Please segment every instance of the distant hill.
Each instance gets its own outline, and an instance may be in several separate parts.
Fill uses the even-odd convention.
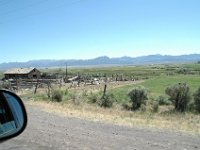
[[[176,63],[182,63],[195,62],[200,61],[200,54],[181,55],[179,56],[161,55],[157,54],[159,55],[152,55],[137,57],[129,57],[111,58],[104,56],[98,57],[94,59],[82,60],[37,60],[33,60],[26,62],[14,62],[4,63],[0,64],[0,70],[5,70],[11,68],[15,68],[34,67],[40,68],[43,67],[61,67],[66,65],[67,63],[69,67],[70,66],[92,66],[99,65],[97,66],[116,65],[138,65],[153,64],[157,64]]]

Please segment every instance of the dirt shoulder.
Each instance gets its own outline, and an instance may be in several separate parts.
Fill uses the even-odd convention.
[[[91,121],[109,123],[121,126],[132,127],[136,127],[141,129],[146,128],[150,129],[151,130],[166,130],[174,132],[179,132],[183,133],[196,135],[200,135],[200,124],[197,122],[200,120],[200,116],[191,114],[184,114],[186,115],[180,114],[168,114],[164,115],[156,113],[148,113],[150,112],[144,113],[138,112],[124,111],[119,108],[106,109],[93,105],[95,106],[88,105],[84,103],[82,106],[82,104],[76,105],[70,102],[68,103],[57,103],[42,101],[29,101],[28,104],[35,107],[35,106],[43,110],[44,111],[55,114],[60,116],[80,118],[81,119],[85,119]]]
[[[21,135],[16,138],[1,144],[0,149],[5,150],[33,150],[37,149],[44,150],[52,150],[56,149],[58,150],[91,149],[95,149],[99,150],[106,149],[115,149],[146,150],[144,149],[152,150],[156,150],[160,149],[169,150],[174,149],[181,150],[186,149],[191,150],[195,150],[200,149],[200,137],[179,133],[170,132],[164,131],[154,131],[146,129],[140,129],[133,127],[132,128],[110,124],[110,123],[95,122],[73,117],[68,117],[65,115],[52,112],[47,112],[40,107],[34,105],[26,104],[29,118],[28,126],[25,132]]]

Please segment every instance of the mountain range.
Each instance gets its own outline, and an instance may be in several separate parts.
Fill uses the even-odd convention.
[[[26,62],[17,62],[1,63],[0,66],[0,70],[5,70],[11,68],[25,68],[32,67],[41,68],[46,67],[44,68],[51,67],[62,67],[66,65],[74,67],[79,66],[77,67],[92,66],[101,66],[130,65],[137,65],[156,64],[160,64],[179,63],[184,63],[195,62],[200,61],[200,54],[180,55],[179,56],[163,55],[158,54],[156,55],[152,55],[137,57],[127,57],[127,56],[116,58],[110,58],[106,56],[103,56],[92,59],[84,60],[77,60],[73,59],[69,60],[33,60]]]

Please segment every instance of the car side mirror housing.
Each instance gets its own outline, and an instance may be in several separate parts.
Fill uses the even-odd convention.
[[[7,140],[16,136],[17,136],[23,132],[26,127],[27,123],[27,115],[25,107],[22,101],[19,96],[12,92],[7,90],[0,90],[0,142]]]

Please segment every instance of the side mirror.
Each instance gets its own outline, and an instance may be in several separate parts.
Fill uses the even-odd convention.
[[[17,136],[23,132],[26,127],[27,123],[27,114],[25,108],[25,107],[22,101],[17,95],[12,92],[5,90],[0,90],[0,142],[14,137]]]

